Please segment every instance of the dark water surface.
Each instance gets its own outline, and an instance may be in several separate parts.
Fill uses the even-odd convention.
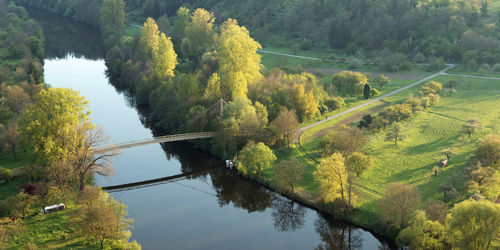
[[[195,150],[183,143],[163,145],[151,145],[123,150],[121,155],[114,160],[116,174],[108,179],[97,176],[97,183],[102,186],[122,184],[178,175],[179,178],[112,193],[114,197],[127,205],[129,214],[133,220],[132,239],[136,240],[146,249],[352,249],[373,249],[382,248],[386,245],[369,232],[351,225],[325,217],[312,210],[237,176],[221,167],[222,162],[206,153]],[[92,116],[95,123],[102,127],[113,143],[152,137],[152,132],[143,126],[140,115],[127,98],[110,84],[105,74],[106,67],[102,58],[101,38],[97,29],[73,22],[68,19],[37,11],[30,11],[33,17],[42,21],[42,29],[51,31],[45,33],[46,41],[45,81],[55,87],[69,87],[80,91],[91,102]]]

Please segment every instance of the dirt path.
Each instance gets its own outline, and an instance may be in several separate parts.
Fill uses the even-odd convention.
[[[297,137],[293,142],[298,142],[302,133],[306,130],[331,120],[353,112],[385,98],[391,96],[400,92],[418,85],[433,78],[438,76],[445,75],[446,71],[456,66],[455,64],[448,64],[446,68],[436,73],[422,79],[406,86],[381,96],[373,99],[362,104],[344,111],[329,117],[325,119],[309,125],[298,130]]]
[[[323,129],[320,130],[315,133],[314,133],[313,137],[322,136],[341,125],[348,125],[352,123],[356,122],[362,119],[365,115],[378,113],[378,112],[382,111],[385,107],[389,106],[391,104],[385,103],[381,103],[381,105],[379,105],[370,109],[350,116],[340,121],[334,125],[334,126]]]

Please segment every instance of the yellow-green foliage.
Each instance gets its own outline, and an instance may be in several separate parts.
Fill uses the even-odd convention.
[[[89,118],[90,112],[88,109],[89,104],[87,100],[76,91],[71,89],[59,88],[50,88],[41,92],[37,97],[36,102],[27,106],[26,110],[19,123],[22,138],[33,150],[37,162],[43,165],[64,159],[68,153],[68,148],[63,146],[76,139],[76,126],[82,126],[88,128],[93,126]]]
[[[458,204],[451,210],[451,214],[448,218],[448,231],[454,247],[458,247],[462,249],[475,249],[480,250],[485,249],[495,249],[500,246],[500,204],[495,204],[489,201],[481,201],[467,200]]]
[[[446,232],[444,226],[438,222],[430,220],[428,220],[424,211],[420,210],[421,211],[417,211],[416,215],[411,225],[407,228],[402,231],[398,236],[398,241],[400,244],[408,246],[412,249],[445,249],[446,243]]]
[[[164,79],[168,77],[174,77],[174,70],[177,64],[178,64],[176,51],[175,53],[174,49],[173,44],[170,37],[167,38],[165,34],[161,32],[157,49],[153,51],[153,71],[156,76],[160,79]]]
[[[240,162],[238,166],[238,170],[247,175],[256,175],[261,176],[262,171],[271,168],[276,159],[276,157],[270,148],[260,141],[258,144],[247,146],[240,154]]]
[[[228,19],[221,27],[221,34],[217,44],[217,51],[219,58],[219,73],[225,94],[231,95],[233,99],[240,96],[246,96],[248,89],[248,85],[256,81],[261,77],[260,70],[260,62],[261,56],[257,54],[257,50],[262,48],[261,45],[250,37],[249,32],[245,27],[239,26],[236,20],[232,19]]]
[[[334,153],[333,155],[322,160],[320,164],[317,167],[317,169],[314,173],[314,178],[319,184],[319,194],[321,198],[324,202],[332,202],[340,198],[345,204],[345,195],[347,183],[348,173],[344,165],[344,157],[339,153]]]

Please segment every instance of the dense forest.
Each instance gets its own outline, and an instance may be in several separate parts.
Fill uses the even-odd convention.
[[[496,16],[496,11],[488,8],[488,1],[464,0],[442,1],[420,0],[354,0],[329,0],[319,1],[305,0],[285,1],[281,0],[263,1],[211,1],[207,0],[171,1],[150,0],[144,1],[126,0],[126,7],[131,19],[141,22],[147,17],[163,18],[167,26],[175,30],[174,21],[177,9],[182,6],[192,9],[203,8],[213,12],[218,18],[216,22],[221,23],[230,17],[235,19],[248,28],[256,39],[263,44],[274,44],[289,47],[295,46],[305,50],[313,47],[341,49],[348,53],[361,58],[369,57],[376,61],[379,57],[395,56],[394,53],[402,53],[415,62],[424,62],[442,58],[446,61],[460,62],[475,70],[483,64],[494,65],[500,57],[500,50],[498,46],[500,17]],[[38,1],[17,0],[22,4],[47,8],[62,14],[75,17],[75,19],[98,25],[99,0],[94,0],[93,5],[86,1],[52,1],[42,4]],[[332,57],[336,55],[324,55]]]

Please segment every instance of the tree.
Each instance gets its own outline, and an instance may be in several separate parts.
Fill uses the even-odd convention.
[[[376,76],[378,77],[373,78],[372,81],[373,83],[377,84],[380,88],[381,89],[387,84],[391,82],[391,79],[381,74],[380,74]]]
[[[258,110],[254,107],[249,99],[245,97],[239,97],[224,106],[222,117],[222,127],[225,136],[226,135],[230,137],[225,140],[226,143],[232,143],[235,148],[241,143],[243,143],[262,134],[261,132],[265,129],[265,127],[268,122],[267,115],[259,114],[258,111],[267,113],[264,106],[263,106]]]
[[[22,87],[17,85],[11,86],[2,83],[0,86],[0,92],[3,96],[2,101],[9,109],[13,114],[19,115],[23,112],[26,105],[31,102],[30,97]]]
[[[17,160],[17,153],[16,155],[17,149],[16,151],[19,141],[19,137],[18,126],[17,122],[14,118],[8,125],[6,130],[4,131],[0,131],[2,134],[0,135],[0,139],[2,144],[2,148],[6,150],[10,150],[11,151],[13,155],[15,160]]]
[[[290,187],[291,191],[294,192],[294,186],[302,180],[303,170],[303,166],[294,158],[288,160],[283,160],[278,163],[274,169],[275,174],[274,178],[279,186],[284,187]]]
[[[139,41],[139,45],[142,51],[147,59],[152,59],[155,51],[158,51],[158,49],[160,38],[160,32],[156,23],[153,18],[148,18],[146,22],[144,24],[141,30],[141,37]]]
[[[363,74],[358,72],[346,71],[342,71],[342,72],[335,74],[332,79],[332,84],[339,92],[352,95],[357,95],[362,92],[365,85],[368,84],[368,78]],[[329,91],[330,94],[333,94],[333,91]]]
[[[125,4],[123,0],[105,0],[102,2],[101,13],[101,28],[104,39],[107,47],[110,48],[122,37],[125,24]]]
[[[448,219],[448,224],[449,234],[452,240],[453,247],[458,247],[464,249],[490,249],[494,246],[500,244],[500,218],[500,205],[484,200],[482,201],[466,200],[454,206]]]
[[[257,50],[262,48],[261,45],[250,37],[249,32],[245,27],[239,26],[236,20],[232,19],[228,19],[221,27],[221,35],[217,42],[217,51],[219,58],[219,74],[223,88],[223,94],[225,97],[228,93],[234,99],[241,96],[246,96],[248,89],[248,84],[252,83],[261,78],[260,69],[260,62],[261,56],[257,54]]]
[[[292,88],[292,100],[297,110],[298,115],[301,120],[306,119],[311,119],[315,117],[319,113],[318,104],[313,92],[312,91],[305,92],[305,84],[295,83]]]
[[[445,87],[448,89],[450,97],[452,94],[452,93],[456,91],[456,88],[458,84],[458,82],[456,78],[452,78],[446,83]]]
[[[424,106],[422,104],[422,99],[417,97],[416,97],[411,96],[406,99],[404,104],[409,105],[411,108],[413,114],[414,114],[418,111],[420,111],[424,110]]]
[[[183,55],[192,59],[198,62],[201,56],[206,52],[213,48],[215,44],[215,40],[216,36],[213,26],[215,19],[214,14],[204,9],[199,8],[194,11],[191,17],[191,22],[185,29],[185,37],[182,41]]]
[[[450,200],[455,196],[457,191],[456,190],[451,183],[447,182],[443,182],[439,187],[437,191],[443,193],[443,198],[444,202],[448,202]]]
[[[211,100],[214,100],[218,98],[221,98],[221,86],[220,79],[217,73],[213,73],[208,80],[207,86],[204,93],[204,97]]]
[[[329,157],[323,159],[317,167],[317,170],[313,174],[316,181],[319,182],[319,187],[318,191],[319,195],[323,201],[327,203],[332,202],[340,198],[345,207],[346,203],[347,204],[346,200],[347,184],[348,175],[347,170],[344,165],[344,158],[341,153],[335,153]]]
[[[402,141],[404,137],[404,136],[401,125],[399,123],[395,123],[389,128],[386,134],[386,141],[393,141],[395,146],[397,146],[398,141]]]
[[[185,37],[185,32],[187,27],[189,26],[191,17],[190,13],[190,9],[189,9],[185,7],[181,7],[176,11],[176,16],[173,23],[172,31],[173,43],[177,46],[181,46],[182,39]]]
[[[127,241],[130,236],[129,229],[133,220],[126,218],[127,214],[125,210],[126,206],[125,205],[114,200],[114,198],[94,187],[87,186],[79,193],[77,202],[80,208],[73,213],[73,222],[72,222],[74,229],[89,240],[95,240],[99,242],[101,249],[104,249],[104,244],[105,240]]]
[[[238,170],[245,174],[250,175],[255,175],[261,177],[264,170],[271,168],[274,162],[277,158],[269,147],[264,144],[265,143],[260,142],[256,144],[250,142],[240,153],[240,161],[238,165]]]
[[[95,154],[94,150],[96,146],[102,144],[104,137],[102,130],[93,128],[89,129],[78,125],[75,129],[77,133],[75,139],[66,141],[66,146],[69,151],[69,162],[73,165],[74,171],[78,177],[79,183],[79,190],[81,191],[85,186],[87,178],[97,174],[107,176],[111,175],[113,171],[111,164],[112,157],[116,156],[119,153],[116,151],[106,152],[98,154]]]
[[[468,120],[462,127],[463,132],[468,135],[469,139],[470,139],[472,134],[475,133],[480,130],[481,127],[479,119],[475,118],[472,118]]]
[[[41,91],[36,102],[27,106],[26,111],[21,118],[19,122],[19,127],[22,139],[25,143],[33,148],[36,161],[40,166],[45,166],[51,163],[67,159],[69,151],[65,143],[77,139],[77,131],[73,130],[78,126],[84,129],[89,129],[93,127],[89,117],[90,112],[88,109],[89,104],[82,95],[81,97],[78,91],[62,88],[51,88]]]
[[[430,220],[438,222],[442,225],[445,225],[447,212],[448,207],[447,207],[445,203],[439,200],[429,199],[425,204],[424,208],[426,216]]]
[[[381,200],[379,200],[378,205],[381,209],[383,213],[384,220],[391,224],[399,226],[401,228],[405,227],[409,219],[415,211],[420,204],[421,201],[420,194],[416,187],[412,185],[400,183],[393,183],[387,187],[385,191]]]
[[[427,96],[431,94],[439,94],[442,90],[442,84],[438,82],[434,81],[429,81],[424,84],[419,91],[419,95],[422,96]]]
[[[397,240],[400,245],[408,246],[412,249],[445,249],[447,245],[446,238],[446,232],[444,226],[438,222],[428,220],[424,211],[419,210],[413,220],[411,225],[399,233]]]
[[[479,160],[485,164],[500,170],[500,137],[496,135],[490,134],[485,137],[479,144],[477,149],[475,153],[475,157]]]
[[[170,37],[167,38],[164,33],[161,33],[160,36],[157,48],[153,50],[153,71],[156,76],[157,77],[162,80],[166,78],[170,78],[174,76],[174,69],[178,63],[177,59],[177,55],[174,50],[172,42]]]
[[[355,173],[358,178],[363,172],[364,172],[372,167],[374,163],[373,158],[364,154],[360,152],[354,152],[346,158],[346,165],[347,165],[349,169],[351,169],[353,173]]]
[[[483,167],[479,160],[472,170],[469,175],[470,179],[469,184],[468,182],[469,189],[475,190],[479,190],[481,194],[486,195],[490,197],[494,197],[497,193],[491,193],[497,186],[499,179],[496,174],[496,170],[491,167]]]
[[[452,156],[456,155],[456,151],[454,149],[450,148],[447,148],[441,151],[441,153],[447,158],[445,159],[449,161],[451,157],[454,157]]]
[[[336,152],[340,152],[344,155],[349,155],[355,152],[360,152],[366,145],[368,141],[365,131],[354,127],[349,127],[342,125],[337,128],[332,132],[326,135],[322,141],[320,146],[322,147],[323,153],[324,155],[328,155]]]
[[[279,138],[283,138],[284,141],[287,145],[290,149],[290,140],[293,140],[296,134],[299,124],[297,116],[294,110],[288,110],[287,108],[282,106],[278,115],[275,119],[271,124],[274,132]]]
[[[369,99],[371,94],[371,92],[370,94],[371,88],[369,84],[365,84],[364,87],[363,91],[363,95],[365,99]]]

